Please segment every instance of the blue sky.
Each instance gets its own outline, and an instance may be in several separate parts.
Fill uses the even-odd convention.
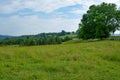
[[[7,35],[23,35],[36,34],[44,32],[57,32],[62,30],[69,31],[76,31],[78,28],[78,23],[79,23],[82,16],[88,9],[90,5],[95,4],[97,5],[98,4],[102,3],[103,1],[109,3],[114,3],[118,5],[119,8],[120,6],[120,0],[83,0],[0,0],[0,34]]]

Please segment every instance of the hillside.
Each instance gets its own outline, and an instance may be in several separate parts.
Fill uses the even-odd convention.
[[[8,38],[12,38],[12,36],[4,35],[0,35],[0,40]]]
[[[0,47],[0,79],[3,80],[119,80],[120,78],[120,42],[118,41],[109,41],[89,42],[82,42],[76,41],[78,42],[73,41],[71,44],[67,44],[71,42],[69,42],[66,44],[54,45],[34,46],[25,47],[13,46],[6,46]]]

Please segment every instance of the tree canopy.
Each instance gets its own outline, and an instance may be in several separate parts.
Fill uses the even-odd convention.
[[[78,36],[79,38],[88,39],[100,38],[101,39],[106,38],[110,36],[110,33],[113,33],[120,28],[120,10],[118,9],[117,8],[116,4],[108,3],[110,4],[106,3],[102,2],[104,3],[102,3],[99,5],[93,5],[89,7],[89,9],[86,14],[83,15],[82,19],[80,25],[79,23]]]

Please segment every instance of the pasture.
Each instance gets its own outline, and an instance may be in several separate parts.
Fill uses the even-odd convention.
[[[89,42],[73,41],[73,43],[68,43],[57,45],[53,45],[33,46],[28,46],[30,47],[24,46],[25,47],[17,46],[1,46],[0,49],[0,80],[120,80],[120,41],[105,41]]]

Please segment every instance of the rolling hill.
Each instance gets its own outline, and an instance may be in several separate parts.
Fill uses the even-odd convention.
[[[12,36],[4,35],[0,35],[0,40],[8,38],[12,38]]]

